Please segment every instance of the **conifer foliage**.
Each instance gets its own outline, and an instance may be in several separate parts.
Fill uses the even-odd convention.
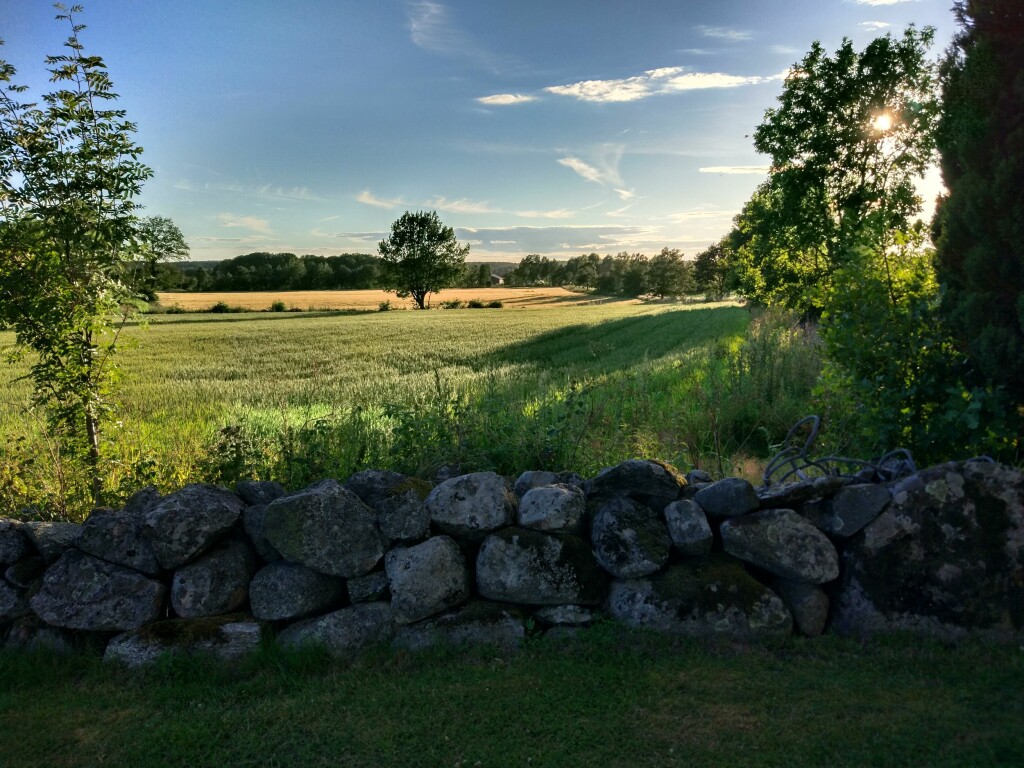
[[[967,0],[955,6],[961,27],[943,67],[944,106],[938,136],[943,176],[949,192],[935,218],[938,277],[944,289],[943,312],[961,348],[968,354],[981,384],[1003,388],[1018,409],[1024,402],[1024,7],[1019,0]]]

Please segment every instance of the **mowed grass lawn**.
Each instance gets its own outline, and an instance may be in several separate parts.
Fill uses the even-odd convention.
[[[534,641],[512,657],[483,649],[438,650],[409,654],[383,650],[353,661],[333,661],[315,653],[285,654],[272,648],[235,668],[192,659],[177,659],[146,673],[133,673],[104,666],[94,657],[61,658],[0,652],[0,764],[12,768],[89,766],[173,767],[444,766],[589,768],[593,766],[770,766],[781,768],[857,766],[1010,767],[1024,764],[1024,653],[1019,648],[967,644],[949,649],[910,638],[876,639],[865,644],[831,637],[808,641],[794,638],[770,647],[706,645],[601,626],[573,641]]]

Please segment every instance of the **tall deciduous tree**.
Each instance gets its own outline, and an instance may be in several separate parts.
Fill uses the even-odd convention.
[[[832,57],[817,42],[786,79],[778,107],[768,110],[754,137],[756,150],[771,157],[771,175],[738,218],[740,272],[746,291],[757,299],[794,308],[811,317],[822,311],[834,272],[857,258],[857,249],[887,247],[893,232],[905,230],[922,205],[914,186],[931,161],[934,153],[933,129],[938,111],[934,66],[925,58],[934,31],[909,28],[899,39],[888,35],[873,40],[861,53],[846,39]]]
[[[115,369],[114,360],[120,330],[136,299],[126,280],[132,259],[137,254],[135,204],[133,200],[152,171],[138,160],[142,150],[131,138],[136,126],[125,119],[125,111],[107,107],[116,97],[101,57],[86,54],[78,36],[85,27],[76,21],[77,6],[67,10],[58,4],[58,19],[71,25],[65,53],[46,60],[58,89],[43,96],[42,106],[19,101],[27,88],[14,83],[15,67],[0,59],[0,323],[13,327],[20,350],[32,352],[31,377],[37,402],[47,408],[52,428],[81,452],[90,470],[93,497],[100,497],[100,430]]]
[[[694,263],[694,277],[697,289],[705,292],[716,299],[722,299],[729,289],[732,278],[732,249],[728,236],[717,243],[713,244],[699,253],[696,257]]]
[[[402,298],[412,297],[420,309],[425,308],[428,295],[455,284],[463,273],[470,245],[460,246],[452,228],[444,225],[435,212],[407,212],[393,223],[389,237],[379,243],[378,249],[382,259],[384,288]]]
[[[648,282],[651,293],[661,297],[677,296],[691,292],[696,288],[695,284],[692,263],[684,261],[682,252],[678,249],[670,249],[666,247],[648,261]]]
[[[139,287],[147,300],[155,300],[158,286],[158,266],[162,263],[187,259],[190,250],[180,230],[170,218],[162,216],[143,217],[139,222],[137,235],[140,247],[139,256],[145,269]]]
[[[937,213],[937,274],[945,290],[942,305],[947,322],[961,347],[973,362],[979,382],[1004,388],[1017,407],[1024,407],[1024,7],[1019,0],[969,0],[957,3],[956,10],[961,26],[943,68],[944,103],[938,138],[944,182],[950,192]]]

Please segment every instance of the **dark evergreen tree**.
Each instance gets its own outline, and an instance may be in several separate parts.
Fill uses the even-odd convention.
[[[956,339],[971,361],[980,384],[1004,387],[1016,407],[1024,404],[1024,4],[1019,0],[965,0],[954,7],[961,26],[943,67],[943,110],[938,136],[943,176],[949,195],[941,204],[935,220],[938,277],[944,289],[942,308]]]

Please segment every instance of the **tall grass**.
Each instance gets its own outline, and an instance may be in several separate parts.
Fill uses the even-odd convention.
[[[815,338],[778,316],[761,316],[752,322],[746,309],[725,305],[688,309],[619,305],[492,313],[465,310],[312,317],[290,315],[170,316],[139,335],[139,345],[125,356],[123,427],[109,433],[107,493],[111,504],[148,482],[168,490],[194,480],[230,482],[240,477],[275,478],[294,488],[325,476],[343,477],[365,467],[389,468],[429,478],[442,464],[514,474],[529,468],[571,469],[587,474],[629,457],[647,456],[724,473],[767,455],[794,421],[806,414],[819,363]],[[64,498],[72,515],[86,511],[74,495],[75,476],[54,483],[51,445],[29,415],[15,407],[28,394],[23,384],[12,387],[0,415],[0,428],[7,438],[0,450],[0,515],[30,502],[42,507],[37,514],[60,513]]]

